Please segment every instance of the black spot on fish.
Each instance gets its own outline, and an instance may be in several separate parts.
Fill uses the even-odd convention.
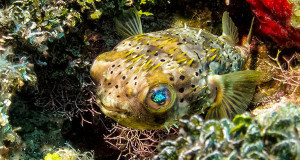
[[[202,72],[201,68],[200,70],[199,68],[199,74],[203,73]]]
[[[183,101],[184,103],[184,98],[180,99],[181,104]]]
[[[148,54],[151,50],[147,50]]]
[[[111,93],[112,92],[109,92],[109,96]]]
[[[108,83],[108,85],[111,85],[111,83]]]
[[[179,91],[181,93],[183,93],[184,92],[184,88],[180,88]]]
[[[165,62],[165,59],[162,59],[159,61],[164,62]]]
[[[131,44],[127,44],[130,46],[131,46]]]
[[[118,76],[119,75],[123,72],[119,72]]]
[[[181,75],[179,78],[182,80],[186,79],[185,78],[185,76]]]
[[[184,42],[187,40],[185,39],[181,40]]]
[[[115,64],[113,64],[112,67],[115,67]]]
[[[174,81],[174,78],[172,77],[168,78],[171,80],[169,81]]]
[[[121,95],[117,95],[117,98],[121,97],[119,96]]]
[[[196,87],[194,86],[196,85],[191,85],[192,88]]]
[[[126,82],[127,85],[129,82]]]
[[[120,67],[120,65],[116,66],[119,67]]]
[[[116,85],[115,88],[118,88],[118,85]]]
[[[135,76],[134,79],[135,81],[137,78],[137,76]]]
[[[158,53],[155,53],[154,56],[158,56]]]
[[[126,76],[123,76],[122,78],[123,80],[126,79]]]
[[[198,76],[200,74],[197,72],[195,72],[195,76]]]
[[[112,71],[109,73],[113,74],[113,71]]]
[[[137,85],[137,82],[135,82],[135,85]]]
[[[178,42],[177,45],[180,45],[184,43]]]
[[[139,49],[139,47],[136,47],[136,49]]]
[[[132,68],[134,67],[130,67],[130,71]]]
[[[130,95],[126,94],[124,95],[127,97]]]

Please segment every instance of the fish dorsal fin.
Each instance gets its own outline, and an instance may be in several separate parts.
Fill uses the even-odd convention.
[[[236,43],[239,41],[238,38],[238,32],[237,28],[232,20],[229,16],[229,14],[226,10],[223,14],[222,19],[222,27],[223,31],[222,36],[225,40],[234,45]]]
[[[135,35],[141,34],[143,33],[142,28],[140,17],[139,18],[138,12],[135,8],[131,8],[127,10],[124,10],[122,15],[120,17],[115,19],[116,27],[117,30],[119,34],[120,34],[125,38]]]
[[[208,77],[210,94],[210,99],[211,105],[207,112],[205,119],[217,119],[226,118],[233,119],[235,115],[245,112],[251,100],[252,100],[256,85],[258,84],[259,79],[262,73],[257,71],[251,70],[246,70],[244,71],[239,71],[223,75],[214,75]]]

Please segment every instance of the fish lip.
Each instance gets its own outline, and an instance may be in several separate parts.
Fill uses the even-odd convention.
[[[127,113],[127,110],[123,109],[116,108],[110,107],[109,107],[105,105],[101,102],[102,108],[103,106],[106,110],[116,112],[123,113]]]

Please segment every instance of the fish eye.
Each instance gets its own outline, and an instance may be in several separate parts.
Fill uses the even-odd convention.
[[[176,94],[173,88],[168,85],[164,84],[160,84],[155,86],[150,89],[146,97],[146,102],[147,106],[150,111],[159,112],[164,112],[169,109],[173,106],[176,98]]]

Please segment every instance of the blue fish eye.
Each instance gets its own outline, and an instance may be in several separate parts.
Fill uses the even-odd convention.
[[[168,97],[167,93],[165,93],[169,91],[165,88],[161,88],[163,89],[155,90],[154,90],[152,95],[151,96],[151,100],[157,104],[159,105],[163,105],[165,104]]]
[[[148,108],[151,111],[163,112],[171,108],[173,105],[175,101],[176,97],[176,93],[175,93],[173,88],[166,84],[161,84],[155,86],[148,91],[145,101]]]

